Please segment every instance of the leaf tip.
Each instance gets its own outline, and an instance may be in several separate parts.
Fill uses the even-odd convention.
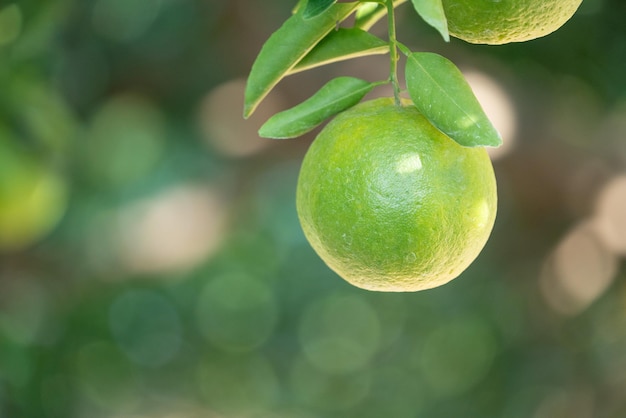
[[[268,134],[266,129],[264,129],[264,124],[257,132],[258,136],[262,138],[271,138]]]
[[[243,109],[243,119],[247,119],[251,116],[254,111],[255,106],[254,106],[250,96],[252,95],[249,92],[249,83],[247,83],[246,86],[244,94],[243,103],[244,104]]]
[[[501,137],[499,135],[495,140],[491,141],[493,142],[487,145],[494,148],[500,147],[503,143],[503,141]]]
[[[267,120],[257,131],[259,137],[269,139],[287,139],[295,137],[295,135],[290,135],[291,133],[283,129],[282,130],[279,124],[277,127],[276,120],[276,114]]]
[[[272,122],[273,117],[270,117],[258,130],[257,132],[260,137],[265,138],[270,138],[270,130],[268,127]]]
[[[447,21],[445,21],[440,24],[435,26],[434,24],[433,26],[442,37],[445,42],[450,42],[450,36]]]
[[[245,104],[244,106],[243,113],[243,117],[244,119],[248,119],[253,113],[255,109],[255,107],[249,104]]]
[[[482,142],[482,145],[485,146],[489,147],[496,148],[502,145],[503,141],[502,137],[499,131],[493,127],[493,133],[485,138]]]

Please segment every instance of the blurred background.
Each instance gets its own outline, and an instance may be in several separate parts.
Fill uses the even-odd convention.
[[[441,288],[410,294],[371,293],[350,286],[328,269],[304,240],[295,211],[295,188],[300,162],[316,132],[291,142],[260,139],[255,132],[269,115],[301,102],[334,76],[351,75],[374,81],[388,77],[387,56],[362,58],[294,75],[282,81],[249,121],[241,119],[245,77],[264,40],[289,16],[294,0],[203,0],[1,0],[0,5],[0,418],[197,418],[428,417],[585,418],[626,416],[626,29],[626,4],[621,0],[585,0],[575,17],[555,34],[532,42],[494,47],[470,45],[456,39],[447,44],[406,4],[398,8],[399,38],[413,50],[442,52],[463,70],[485,108],[504,136],[505,146],[491,151],[499,186],[499,212],[493,235],[479,258],[460,278]],[[372,30],[384,36],[384,23]]]

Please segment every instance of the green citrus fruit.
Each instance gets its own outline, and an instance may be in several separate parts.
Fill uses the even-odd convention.
[[[360,288],[381,291],[417,291],[442,285],[457,277],[476,258],[488,239],[494,223],[497,205],[496,184],[492,165],[485,149],[462,147],[438,130],[409,102],[399,106],[391,99],[384,98],[362,103],[340,114],[326,126],[312,144],[303,161],[297,187],[297,211],[305,235],[314,249],[327,265],[347,281]]]
[[[535,39],[550,34],[559,28],[572,17],[583,0],[442,0],[444,11],[448,20],[449,34],[471,43],[486,44],[503,44],[513,42],[521,42]]]

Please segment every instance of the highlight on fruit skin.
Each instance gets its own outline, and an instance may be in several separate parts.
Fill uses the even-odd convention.
[[[449,33],[453,36],[471,43],[497,45],[515,42],[524,42],[545,36],[555,31],[565,24],[574,14],[582,2],[582,0],[441,0],[447,20]]]
[[[298,181],[296,202],[299,219],[306,237],[314,249],[330,268],[351,284],[364,289],[376,291],[418,291],[442,285],[459,276],[482,251],[494,224],[497,206],[496,181],[490,160],[484,147],[462,147],[438,130],[411,104],[396,105],[393,100],[385,98],[361,103],[340,114],[326,126],[314,141],[305,156]]]

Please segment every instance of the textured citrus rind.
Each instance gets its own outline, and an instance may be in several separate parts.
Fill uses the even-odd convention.
[[[493,45],[527,41],[548,35],[558,29],[573,16],[583,0],[442,0],[444,11],[448,21],[449,34],[471,43],[486,44]]]
[[[339,115],[325,127],[313,143],[305,156],[298,181],[297,196],[297,210],[304,233],[314,249],[328,266],[349,282],[364,289],[382,291],[415,291],[439,286],[457,277],[478,255],[489,237],[496,215],[496,184],[492,166],[485,149],[462,147],[432,126],[412,105],[396,106],[391,99],[379,99],[360,104]]]

